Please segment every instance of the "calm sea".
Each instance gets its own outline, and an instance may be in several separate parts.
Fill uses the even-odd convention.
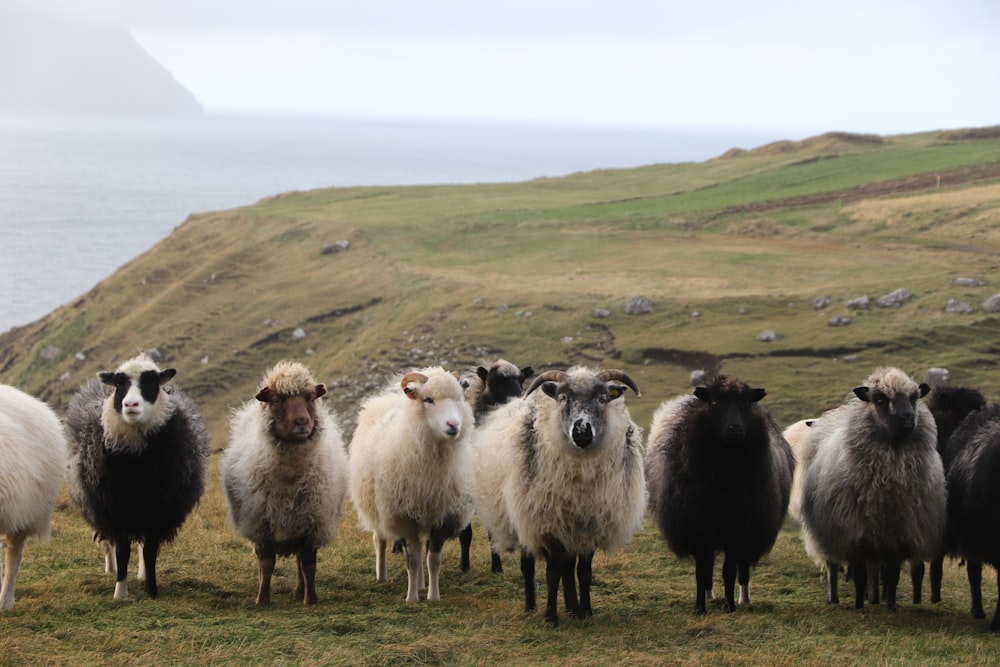
[[[508,182],[606,168],[636,167],[653,163],[703,161],[736,146],[748,148],[781,138],[747,134],[713,134],[525,128],[324,119],[276,119],[210,117],[194,122],[61,122],[0,118],[0,282],[4,296],[0,304],[0,332],[31,322],[84,293],[129,260],[151,248],[192,213],[233,208],[282,192],[334,186]]]

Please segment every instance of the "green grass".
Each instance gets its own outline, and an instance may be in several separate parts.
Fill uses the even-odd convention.
[[[577,364],[624,369],[637,380],[644,396],[628,398],[633,418],[645,427],[661,400],[690,391],[690,372],[703,367],[729,373],[768,390],[763,404],[785,425],[837,403],[877,365],[895,364],[918,378],[932,365],[950,368],[954,383],[979,387],[991,402],[1000,398],[1000,318],[977,309],[993,293],[1000,263],[1000,176],[996,169],[1000,140],[987,131],[982,138],[943,132],[872,139],[835,135],[773,145],[702,163],[601,171],[513,184],[325,189],[277,196],[246,208],[191,216],[168,237],[87,292],[35,323],[0,335],[0,380],[40,396],[61,411],[81,382],[140,350],[156,347],[203,412],[216,453],[227,445],[229,410],[250,398],[263,371],[280,358],[299,359],[330,386],[329,400],[349,435],[359,400],[395,372],[438,363],[457,369],[498,355],[539,370]],[[457,572],[457,545],[446,546],[441,604],[405,605],[403,563],[391,560],[389,584],[374,584],[370,537],[360,534],[347,507],[338,543],[320,553],[319,606],[306,609],[291,602],[292,563],[281,561],[272,610],[255,610],[256,571],[251,552],[229,528],[214,471],[209,493],[160,561],[161,600],[148,600],[134,584],[132,599],[117,604],[88,530],[73,507],[59,505],[51,545],[29,544],[14,612],[0,617],[3,664],[637,664],[985,664],[996,661],[996,638],[969,616],[964,570],[948,565],[944,603],[864,611],[825,604],[819,572],[806,557],[794,526],[788,525],[752,579],[753,606],[727,616],[715,605],[704,618],[693,615],[694,565],[672,558],[649,525],[622,554],[596,559],[595,618],[547,629],[539,616],[524,617],[516,563],[502,577],[489,574],[485,540],[479,531],[472,573]],[[863,294],[875,299],[900,286],[914,294],[900,309],[847,310],[846,300]],[[647,295],[657,308],[649,315],[626,316],[622,306],[633,295]],[[978,310],[968,316],[943,313],[948,298],[965,299]],[[984,277],[986,288],[957,287],[958,276]],[[323,256],[325,243],[349,239],[347,251]],[[814,311],[813,298],[827,293],[835,300],[829,309]],[[826,325],[836,315],[854,318],[846,328]],[[756,340],[765,328],[779,332],[773,343]],[[982,169],[979,178],[959,181],[972,167]],[[307,333],[301,342],[290,335],[299,326]],[[985,604],[997,601],[990,582]]]

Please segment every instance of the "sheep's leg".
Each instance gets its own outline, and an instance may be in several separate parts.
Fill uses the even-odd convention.
[[[101,540],[101,545],[104,551],[105,561],[105,573],[117,575],[117,569],[115,553],[115,544],[109,540]]]
[[[563,576],[564,568],[561,559],[547,550],[546,555],[546,568],[547,602],[545,613],[545,621],[553,626],[558,626],[558,601],[560,584],[563,580]]]
[[[295,600],[303,600],[305,605],[312,605],[318,602],[315,584],[315,580],[317,561],[317,548],[302,548],[296,555],[297,569],[297,578]]]
[[[492,534],[488,534],[490,543],[491,563],[491,573],[503,573],[503,566],[500,554],[496,551],[493,548]]]
[[[564,553],[562,557],[558,559],[560,563],[561,577],[563,587],[566,612],[579,619],[580,615],[580,603],[577,593],[575,568],[577,564],[577,560],[576,556],[569,555]]]
[[[131,545],[127,539],[114,542],[116,563],[116,583],[113,598],[121,600],[126,599],[128,595],[127,572],[130,555]]]
[[[873,564],[866,567],[867,580],[866,591],[867,601],[872,604],[880,604],[880,594],[879,590],[881,579],[881,566]]]
[[[427,601],[436,601],[440,600],[439,582],[441,558],[441,545],[436,545],[429,543],[426,560],[427,564],[428,576]]]
[[[912,598],[914,604],[921,604],[922,600],[922,587],[925,571],[925,565],[923,561],[913,559],[910,563],[910,570],[912,589]]]
[[[887,607],[891,612],[896,610],[898,582],[900,577],[901,562],[895,561],[884,565],[882,569],[884,581],[884,599]]]
[[[941,600],[941,590],[943,579],[943,557],[936,557],[931,561],[930,568],[931,603],[939,603]]]
[[[998,597],[998,601],[995,610],[994,616],[990,625],[990,630],[995,633],[1000,633],[1000,597]],[[997,578],[997,587],[998,595],[1000,595],[1000,571],[998,571]]]
[[[835,604],[839,603],[838,586],[838,579],[839,563],[828,560],[826,563],[827,587],[827,604]]]
[[[589,618],[593,616],[591,601],[592,569],[593,552],[579,556],[577,567],[577,576],[579,580],[580,588],[580,610],[577,618]]]
[[[137,568],[136,577],[138,581],[145,581],[147,576],[143,545],[140,545],[137,551]]]
[[[855,609],[863,609],[867,590],[868,571],[867,564],[863,561],[852,561],[851,565],[853,572],[855,595]]]
[[[696,583],[696,606],[695,610],[697,614],[706,614],[706,597],[708,593],[712,588],[712,576],[714,568],[715,555],[713,551],[695,555]]]
[[[28,536],[27,532],[7,534],[7,543],[4,556],[4,567],[2,583],[0,587],[0,611],[8,611],[13,608],[14,602],[15,581],[23,558],[24,546]]]
[[[383,582],[387,581],[386,551],[387,547],[387,540],[376,531],[372,533],[375,552],[376,582]]]
[[[418,539],[417,544],[413,545],[407,543],[405,549],[408,586],[406,602],[419,602],[419,596],[420,582],[422,571],[422,545]]]
[[[734,592],[738,568],[738,564],[736,558],[727,553],[724,558],[723,563],[722,570],[724,589],[724,612],[729,613],[735,611],[736,606]]]
[[[740,561],[738,569],[739,595],[737,603],[741,605],[745,604],[747,605],[751,604],[749,593],[749,589],[750,567],[748,563]]]
[[[522,550],[521,557],[521,570],[524,584],[525,604],[525,613],[533,613],[536,609],[536,593],[535,584],[536,564],[534,556]]]
[[[966,563],[967,567],[967,574],[970,588],[971,600],[971,613],[974,618],[981,619],[985,617],[982,600],[982,592],[981,588],[982,580],[982,561],[969,558]]]
[[[470,569],[470,552],[473,535],[472,524],[470,523],[459,533],[460,553],[460,570],[467,573]]]
[[[254,551],[258,562],[259,584],[259,591],[256,600],[257,606],[266,607],[270,606],[271,586],[271,580],[275,567],[276,555],[273,545],[269,544],[254,544]]]
[[[149,597],[154,598],[158,597],[158,592],[156,574],[156,565],[159,549],[159,540],[147,538],[142,544],[140,557],[145,564],[145,577],[144,587],[145,591]]]

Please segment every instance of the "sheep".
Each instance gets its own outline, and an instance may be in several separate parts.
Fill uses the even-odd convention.
[[[901,562],[907,559],[926,560],[938,553],[943,542],[946,514],[946,497],[943,465],[937,451],[937,427],[927,405],[918,400],[929,392],[927,384],[918,384],[899,368],[885,367],[876,369],[843,405],[826,412],[813,423],[802,445],[809,463],[805,473],[801,511],[803,539],[807,553],[827,571],[827,603],[839,603],[837,584],[839,563],[847,562],[854,578],[856,610],[863,608],[869,570],[882,569],[887,607],[894,610]]]
[[[473,407],[474,416],[477,422],[481,421],[486,413],[513,398],[520,397],[523,393],[523,382],[533,374],[533,369],[529,366],[521,368],[503,359],[499,359],[488,366],[480,365],[467,376],[463,375],[462,382],[466,397]],[[460,567],[463,572],[470,570],[470,550],[473,533],[471,523],[459,535],[461,551],[460,560]],[[503,570],[502,562],[499,554],[491,550],[491,572],[500,574]]]
[[[15,582],[23,557],[25,543],[30,536],[37,536],[45,541],[50,535],[51,519],[57,496],[62,488],[67,458],[67,445],[61,421],[46,403],[9,385],[0,385],[0,462],[0,531],[6,542],[2,583],[0,587],[0,611],[12,610],[15,600]]]
[[[97,538],[114,544],[116,581],[113,598],[121,600],[128,597],[127,574],[131,542],[141,543],[141,561],[145,566],[144,590],[149,597],[157,598],[156,562],[161,544],[171,542],[205,490],[209,449],[208,433],[191,399],[171,381],[177,372],[171,368],[160,370],[150,357],[143,353],[122,363],[116,370],[100,372],[74,394],[67,408],[66,424],[70,439],[70,495]]]
[[[469,436],[474,427],[473,410],[465,398],[457,376],[440,367],[430,367],[408,373],[393,381],[380,393],[365,400],[360,409],[357,426],[350,445],[350,492],[361,526],[372,532],[375,549],[376,581],[387,581],[385,556],[387,540],[402,540],[404,544],[408,582],[406,602],[417,602],[424,580],[421,559],[426,546],[428,574],[427,600],[440,600],[439,578],[441,551],[445,540],[455,537],[470,522],[473,512]]]
[[[254,396],[255,400],[246,402],[232,414],[230,443],[220,463],[222,486],[232,524],[240,535],[252,542],[258,563],[259,587],[256,604],[266,608],[271,602],[271,581],[277,556],[295,555],[297,564],[295,598],[310,606],[318,601],[315,585],[317,551],[335,540],[348,483],[348,460],[340,430],[329,411],[319,402],[327,392],[325,384],[318,383],[303,364],[282,360],[266,372]]]
[[[952,434],[955,430],[970,413],[986,408],[986,402],[982,394],[976,389],[941,385],[935,387],[929,396],[927,404],[937,424],[938,450],[941,455],[946,477],[950,466],[949,455],[947,445]],[[945,553],[954,551],[954,545],[951,539],[950,531],[946,531],[946,543],[941,552],[930,561],[931,603],[940,602],[943,573],[943,562]],[[921,601],[922,586],[925,567],[922,560],[913,560],[911,564],[911,579],[913,590],[913,602],[918,605]]]
[[[808,461],[803,459],[804,454],[801,445],[813,423],[814,419],[801,419],[784,429],[782,434],[791,449],[796,462],[792,482],[791,494],[787,513],[797,521],[801,521],[801,505],[803,472],[808,466]]]
[[[521,398],[516,398],[490,413],[475,431],[475,477],[477,488],[477,512],[490,533],[493,550],[500,553],[520,548],[526,612],[535,611],[535,559],[546,559],[547,602],[544,619],[553,626],[558,625],[557,598],[561,581],[568,610],[576,618],[591,617],[592,560],[597,548],[613,553],[625,545],[642,525],[647,500],[642,462],[642,431],[632,420],[622,397],[628,387],[639,396],[636,382],[621,370],[597,370],[576,366],[567,371],[549,370],[536,377]],[[577,596],[574,566],[581,587]]]
[[[997,478],[1000,473],[1000,405],[995,404],[972,413],[956,428],[948,442],[947,451],[948,465],[947,476],[949,526],[955,541],[953,547],[956,552],[965,558],[971,596],[971,612],[974,618],[984,618],[981,587],[983,563],[987,563],[1000,570],[1000,488],[997,484]],[[1000,632],[1000,599],[989,628],[994,633]],[[996,583],[1000,593],[1000,573]]]
[[[794,469],[794,455],[771,414],[758,403],[766,394],[765,389],[752,387],[735,377],[719,375],[706,385],[695,388],[694,393],[664,402],[653,415],[645,460],[650,512],[668,546],[679,558],[694,556],[696,583],[695,613],[706,613],[706,597],[710,594],[716,551],[724,551],[723,576],[726,613],[735,611],[734,587],[738,575],[740,587],[740,603],[749,603],[749,569],[772,548],[787,512]]]

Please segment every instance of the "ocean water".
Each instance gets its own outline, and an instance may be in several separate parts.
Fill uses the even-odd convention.
[[[736,146],[748,148],[781,138],[749,134],[592,130],[324,119],[277,119],[210,116],[198,121],[60,121],[0,118],[0,279],[4,295],[0,303],[0,332],[29,323],[81,295],[125,263],[154,246],[191,214],[242,206],[281,192],[339,186],[511,182],[599,169],[706,160]]]

